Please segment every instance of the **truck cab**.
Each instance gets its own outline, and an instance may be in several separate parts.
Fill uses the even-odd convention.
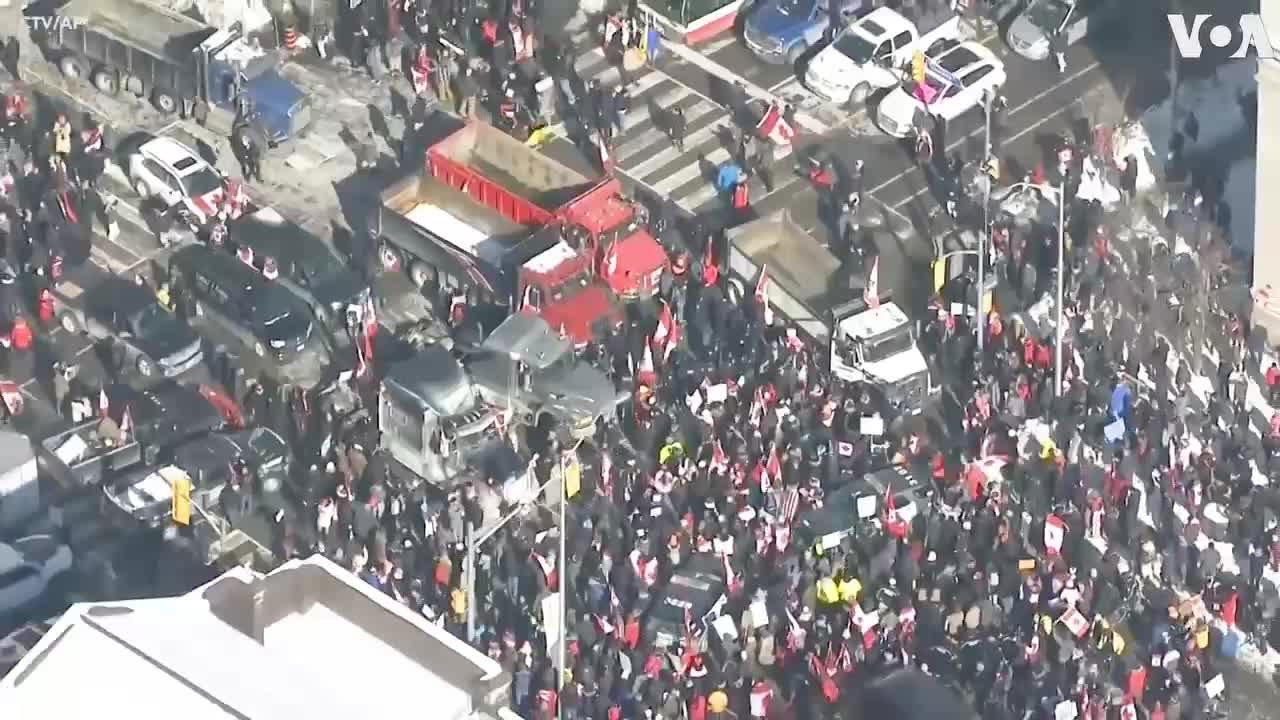
[[[639,204],[624,197],[620,183],[611,177],[563,207],[559,213],[565,239],[593,259],[596,273],[614,293],[625,300],[648,299],[658,291],[667,262],[666,252],[646,226],[644,212]]]
[[[744,37],[747,46],[755,55],[766,63],[795,65],[808,49],[822,41],[831,24],[831,3],[835,4],[842,21],[851,21],[863,7],[863,0],[766,0],[747,18]]]
[[[594,434],[597,420],[610,418],[617,407],[630,397],[629,393],[617,391],[611,380],[595,367],[576,358],[568,341],[554,333],[543,316],[521,313],[508,317],[479,347],[470,350],[467,365],[482,396],[492,405],[510,408],[517,418],[538,424],[545,418],[557,423],[573,439],[589,438]]]
[[[494,425],[496,413],[480,403],[477,390],[456,358],[442,346],[434,345],[424,348],[410,358],[394,364],[388,369],[380,388],[378,406],[381,448],[389,453],[392,458],[418,476],[439,487],[447,487],[455,483],[457,476],[473,461],[485,444],[486,431]]]
[[[923,409],[928,398],[934,391],[927,362],[917,343],[909,318],[895,303],[886,302],[870,308],[865,302],[858,301],[837,309],[832,323],[831,370],[836,377],[846,382],[871,384],[880,388],[889,404],[902,414],[917,414]]]
[[[847,27],[809,63],[804,79],[806,87],[831,102],[848,103],[853,106],[863,102],[876,90],[894,87],[900,82],[915,53],[939,54],[948,46],[973,35],[973,29],[962,22],[959,16],[948,13],[924,18],[918,26],[892,8],[878,8]]]
[[[298,87],[280,74],[278,60],[261,49],[250,46],[241,37],[237,26],[217,31],[201,44],[197,64],[205,97],[209,104],[234,113],[238,95],[243,92],[249,100],[252,115],[260,124],[270,142],[276,144],[286,141],[308,126],[311,119],[311,102]]]
[[[543,318],[548,325],[579,348],[602,339],[623,321],[621,309],[609,288],[596,281],[591,266],[591,258],[577,250],[566,241],[553,238],[559,231],[552,226],[537,233],[523,246],[512,252],[517,265],[514,273],[518,286],[518,299],[514,309],[535,313]],[[550,245],[545,244],[543,236],[551,236]]]

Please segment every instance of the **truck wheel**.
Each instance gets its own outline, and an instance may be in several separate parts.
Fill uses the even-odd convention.
[[[156,88],[152,94],[152,100],[156,109],[162,113],[168,115],[174,114],[179,108],[179,103],[177,97],[170,91],[160,88]]]
[[[384,271],[393,272],[399,270],[402,266],[402,259],[399,252],[387,243],[382,243],[379,252],[379,259]]]
[[[84,67],[79,58],[71,55],[66,55],[57,63],[61,72],[65,77],[72,79],[81,79],[84,75]]]
[[[93,84],[98,91],[108,95],[116,95],[119,90],[119,81],[117,75],[112,71],[105,69],[99,69],[93,73],[92,78]]]
[[[856,110],[858,106],[865,102],[870,92],[870,87],[868,83],[864,82],[859,82],[852,90],[848,101],[849,109]]]
[[[422,262],[414,262],[410,265],[409,274],[411,281],[416,288],[421,290],[433,281],[435,277],[434,269]]]
[[[59,323],[62,328],[69,333],[74,334],[78,334],[81,330],[80,324],[77,318],[71,312],[64,312],[57,317]]]

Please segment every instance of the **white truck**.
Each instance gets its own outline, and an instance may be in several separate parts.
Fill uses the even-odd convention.
[[[919,413],[938,389],[932,384],[927,361],[916,343],[912,321],[898,305],[886,301],[873,308],[862,299],[864,282],[851,278],[848,271],[826,246],[810,235],[783,211],[727,230],[731,297],[742,298],[757,284],[761,271],[769,274],[768,299],[773,310],[800,333],[830,348],[830,372],[843,382],[862,383],[876,388],[896,415]]]
[[[875,91],[896,86],[907,76],[913,56],[918,52],[934,56],[962,41],[976,37],[976,30],[958,15],[947,12],[925,17],[919,26],[895,10],[881,6],[847,27],[809,63],[804,80],[806,87],[828,101],[856,107]]]

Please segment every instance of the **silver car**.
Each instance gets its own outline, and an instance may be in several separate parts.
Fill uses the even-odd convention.
[[[1046,60],[1050,53],[1050,36],[1059,31],[1065,33],[1068,46],[1084,39],[1102,20],[1105,11],[1115,6],[1115,0],[1032,0],[1014,19],[1007,31],[1007,42],[1017,54],[1032,60]]]

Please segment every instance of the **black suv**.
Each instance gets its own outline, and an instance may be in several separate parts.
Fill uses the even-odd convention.
[[[146,377],[156,376],[175,377],[198,366],[203,359],[202,341],[199,336],[187,323],[162,307],[149,289],[111,274],[101,282],[87,289],[72,306],[59,297],[54,297],[58,322],[69,332],[84,332],[95,340],[111,339],[115,367]]]
[[[348,306],[362,304],[366,296],[366,286],[359,274],[351,270],[332,248],[320,238],[281,216],[275,209],[263,208],[230,222],[228,249],[248,248],[252,251],[254,266],[261,272],[268,258],[274,262],[279,274],[278,280],[312,305],[317,317],[331,329],[342,329]]]
[[[313,328],[312,315],[304,302],[280,284],[266,280],[260,273],[229,254],[198,245],[189,245],[175,252],[170,260],[169,270],[173,283],[190,298],[192,312],[197,316],[213,320],[261,357],[270,356],[282,361],[292,358],[307,347]]]

